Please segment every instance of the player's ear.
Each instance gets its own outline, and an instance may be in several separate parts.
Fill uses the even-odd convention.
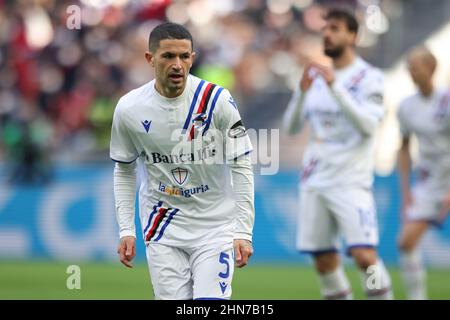
[[[146,51],[145,53],[145,57],[148,63],[153,67],[154,67],[154,56],[150,51]]]
[[[358,38],[358,34],[356,33],[352,33],[352,44],[355,45],[356,45]]]
[[[192,66],[194,61],[195,61],[196,56],[196,52],[194,50],[191,54],[191,66]]]

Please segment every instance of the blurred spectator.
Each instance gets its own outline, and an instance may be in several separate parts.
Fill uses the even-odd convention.
[[[49,181],[51,177],[50,152],[50,138],[52,134],[52,130],[50,124],[42,113],[36,107],[33,102],[22,99],[17,114],[12,114],[3,120],[3,129],[1,134],[6,153],[6,158],[11,168],[10,172],[9,181],[16,183],[44,183]]]

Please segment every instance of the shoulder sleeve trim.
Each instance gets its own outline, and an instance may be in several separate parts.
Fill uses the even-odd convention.
[[[205,80],[201,80],[201,81],[197,87],[192,101],[190,107],[189,112],[184,125],[183,128],[183,133],[185,133],[189,126],[193,111],[197,102],[200,92],[205,82]]]
[[[131,161],[123,161],[117,160],[113,158],[110,159],[113,161],[119,163],[126,164],[130,164],[136,161],[139,157],[137,157],[133,160]]]
[[[213,114],[214,109],[216,105],[218,99],[223,89],[222,87],[219,87],[215,94],[209,111],[207,120],[206,121],[205,127],[202,134],[204,136],[208,130],[209,129]]]

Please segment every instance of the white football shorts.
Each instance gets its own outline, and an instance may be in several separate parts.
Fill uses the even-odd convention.
[[[412,189],[413,204],[406,211],[405,222],[422,221],[430,223],[438,227],[442,226],[449,213],[449,212],[443,210],[442,202],[448,189],[440,188],[435,188],[428,184],[418,183]]]
[[[188,300],[192,299],[205,300],[209,300],[230,299],[232,291],[231,285],[234,269],[234,254],[233,243],[213,243],[197,247],[187,247],[181,248],[169,246],[163,244],[151,242],[147,245],[146,252],[149,270],[154,292],[155,299],[160,300]]]
[[[300,190],[300,206],[297,233],[297,247],[301,252],[315,254],[339,251],[342,236],[344,238],[347,248],[347,254],[352,248],[361,247],[376,247],[378,244],[378,227],[376,213],[376,208],[372,192],[364,188],[339,188],[315,190]]]

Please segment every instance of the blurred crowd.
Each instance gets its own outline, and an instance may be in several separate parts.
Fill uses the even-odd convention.
[[[57,160],[107,159],[113,111],[118,98],[126,92],[143,84],[153,78],[152,70],[146,63],[143,53],[147,50],[148,36],[154,25],[167,20],[186,25],[193,35],[197,59],[191,73],[230,89],[238,102],[243,116],[251,119],[259,117],[248,105],[255,96],[275,92],[289,92],[298,81],[302,63],[311,57],[326,60],[321,54],[321,41],[318,35],[323,23],[321,17],[327,4],[341,4],[362,12],[370,1],[254,0],[84,0],[77,1],[53,0],[30,0],[14,1],[0,0],[0,159],[6,160],[14,181],[47,181],[51,176],[51,162]],[[271,114],[280,114],[285,105],[260,105],[259,109],[272,107]]]

